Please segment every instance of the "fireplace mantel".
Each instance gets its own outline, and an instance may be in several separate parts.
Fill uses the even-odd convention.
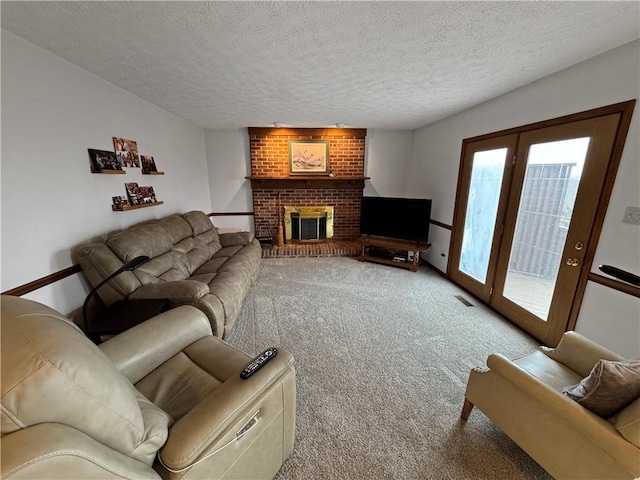
[[[251,176],[244,177],[251,181],[252,189],[351,189],[364,189],[365,186],[364,181],[370,179],[370,177],[340,177],[318,176],[310,175],[304,176],[281,177]]]

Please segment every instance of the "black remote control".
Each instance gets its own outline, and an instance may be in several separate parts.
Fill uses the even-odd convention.
[[[240,374],[241,379],[247,379],[265,365],[266,363],[277,355],[277,348],[269,348],[253,359],[243,370]]]

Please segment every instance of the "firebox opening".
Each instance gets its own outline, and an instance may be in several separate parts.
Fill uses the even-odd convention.
[[[325,241],[333,237],[333,207],[319,206],[321,207],[285,207],[285,240],[293,242],[320,242]]]

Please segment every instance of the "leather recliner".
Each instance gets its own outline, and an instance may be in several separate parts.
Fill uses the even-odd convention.
[[[619,361],[622,357],[575,332],[566,332],[556,348],[542,347],[513,361],[500,354],[489,354],[486,368],[476,368],[470,372],[462,415],[463,421],[467,419],[473,407],[477,407],[553,477],[559,479],[640,479],[640,397],[609,418],[601,418],[561,392],[561,388],[576,384],[589,374],[594,365],[601,359]]]
[[[2,447],[0,472],[3,478],[134,478],[138,479],[217,478],[272,478],[293,449],[295,426],[295,372],[292,355],[283,350],[251,377],[243,380],[239,375],[251,358],[212,335],[210,323],[202,311],[190,306],[182,306],[157,316],[96,346],[69,320],[51,308],[26,299],[3,296],[1,302]]]

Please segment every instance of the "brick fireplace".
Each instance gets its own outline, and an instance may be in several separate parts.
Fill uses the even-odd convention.
[[[364,183],[364,154],[366,129],[331,129],[249,128],[251,161],[251,177],[255,228],[256,236],[261,237],[276,234],[279,224],[285,225],[285,207],[332,207],[332,238],[319,240],[326,242],[352,242],[359,238],[360,205]],[[328,174],[316,175],[290,175],[289,144],[290,140],[328,140]]]

